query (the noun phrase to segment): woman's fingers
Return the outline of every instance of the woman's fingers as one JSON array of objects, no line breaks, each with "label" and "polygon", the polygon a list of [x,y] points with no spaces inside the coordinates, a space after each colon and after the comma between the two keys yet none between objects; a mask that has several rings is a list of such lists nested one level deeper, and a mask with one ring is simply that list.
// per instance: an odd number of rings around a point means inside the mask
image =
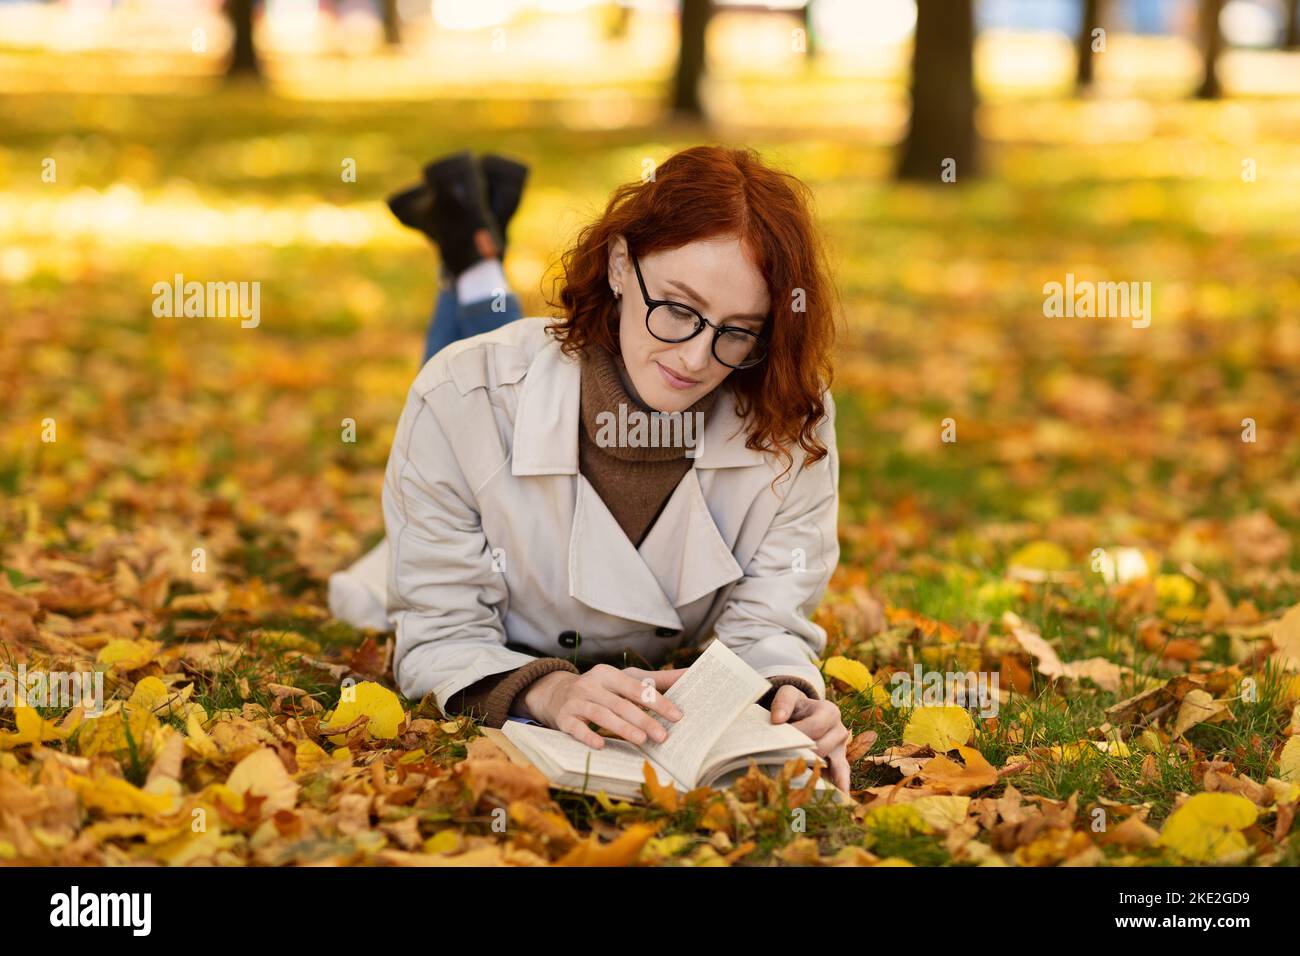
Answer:
[{"label": "woman's fingers", "polygon": [[565,732],[575,739],[595,749],[601,749],[605,746],[601,736],[590,729],[585,720],[575,714],[563,714],[557,720],[557,729]]},{"label": "woman's fingers", "polygon": [[[678,720],[682,717],[681,709],[661,694],[653,672],[634,669],[634,674],[611,668],[598,674],[600,686],[637,704],[651,709],[672,721]],[[594,667],[592,673],[598,670]]]},{"label": "woman's fingers", "polygon": [[806,695],[797,687],[790,685],[780,686],[773,698],[770,709],[772,723],[780,723],[784,722],[794,715],[801,701],[806,699]]},{"label": "woman's fingers", "polygon": [[832,781],[839,789],[848,792],[850,785],[850,770],[844,748],[839,748],[831,755],[830,762]]},{"label": "woman's fingers", "polygon": [[639,744],[645,741],[645,733],[603,704],[591,699],[577,701],[574,709],[579,717],[593,722],[608,731],[628,741]]},{"label": "woman's fingers", "polygon": [[602,689],[597,689],[590,699],[594,702],[603,706],[643,732],[639,737],[627,737],[635,744],[643,743],[647,737],[661,743],[667,736],[667,732],[661,724],[638,706],[613,692]]}]

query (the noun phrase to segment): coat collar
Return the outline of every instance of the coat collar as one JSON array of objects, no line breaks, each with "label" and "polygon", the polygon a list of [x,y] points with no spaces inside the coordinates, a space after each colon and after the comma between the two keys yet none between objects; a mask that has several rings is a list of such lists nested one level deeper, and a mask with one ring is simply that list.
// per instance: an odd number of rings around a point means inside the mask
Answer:
[{"label": "coat collar", "polygon": [[683,625],[676,610],[744,576],[714,520],[701,484],[700,470],[764,465],[766,456],[744,446],[743,420],[736,414],[733,394],[725,389],[709,413],[694,465],[681,480],[639,548],[633,545],[590,483],[578,471],[580,364],[562,352],[557,342],[549,341],[531,364],[519,396],[512,446],[511,473],[516,476],[576,475],[574,507],[567,560],[570,596],[593,608],[623,618],[680,631]]}]

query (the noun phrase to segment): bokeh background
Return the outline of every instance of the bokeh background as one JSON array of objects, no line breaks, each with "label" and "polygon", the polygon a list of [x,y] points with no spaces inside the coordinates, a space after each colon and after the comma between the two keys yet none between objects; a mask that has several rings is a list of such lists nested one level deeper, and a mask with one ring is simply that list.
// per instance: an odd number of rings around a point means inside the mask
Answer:
[{"label": "bokeh background", "polygon": [[[1026,692],[1042,682],[1024,648],[1001,643],[1011,619],[1032,623],[1067,658],[1108,657],[1147,679],[1241,664],[1277,614],[1296,603],[1300,509],[1300,42],[1292,0],[921,0],[814,0],[810,3],[535,0],[78,0],[0,3],[0,537],[9,585],[43,601],[33,634],[74,639],[92,656],[114,639],[167,642],[200,635],[244,642],[274,630],[323,655],[362,641],[324,611],[324,581],[383,535],[378,493],[392,432],[419,359],[437,283],[437,254],[393,219],[383,202],[437,155],[461,149],[506,153],[533,167],[504,266],[529,315],[544,314],[560,251],[614,189],[678,149],[704,141],[749,144],[811,185],[845,305],[837,366],[844,558],[822,614],[837,652],[876,668],[973,657],[1012,667]],[[260,327],[230,319],[154,317],[152,286],[179,273],[189,280],[261,282]],[[1043,285],[1070,274],[1092,281],[1151,282],[1153,321],[1045,317]],[[210,710],[273,698],[235,673],[205,677],[198,694]],[[1248,741],[1282,733],[1277,713],[1201,743],[1236,747],[1267,776],[1270,751]],[[271,675],[334,703],[338,686],[277,659]],[[1057,726],[1054,742],[1072,741],[1097,724],[1120,688]],[[1061,797],[1097,780],[1088,767],[1076,776],[1049,773],[1030,788]],[[1096,548],[1141,553],[1122,570],[1097,573]],[[1144,795],[1167,812],[1179,787],[1166,781]],[[40,599],[49,581],[92,590]],[[956,158],[956,182],[941,180],[942,159]],[[207,550],[207,571],[192,570],[193,548]],[[356,442],[341,440],[344,419],[356,422]],[[864,766],[855,784],[884,780]]]}]

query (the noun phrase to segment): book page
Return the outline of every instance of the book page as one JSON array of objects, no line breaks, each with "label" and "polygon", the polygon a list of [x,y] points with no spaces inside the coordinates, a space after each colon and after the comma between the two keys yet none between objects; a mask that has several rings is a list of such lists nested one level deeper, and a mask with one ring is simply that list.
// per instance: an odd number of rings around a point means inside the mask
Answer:
[{"label": "book page", "polygon": [[[532,762],[549,775],[558,772],[590,777],[594,788],[598,788],[601,780],[619,780],[638,784],[644,782],[643,766],[648,757],[627,741],[605,737],[605,746],[600,749],[590,747],[565,732],[542,726],[507,721],[501,730]],[[651,761],[660,783],[666,784],[673,780],[668,771]]]},{"label": "book page", "polygon": [[706,774],[736,757],[753,755],[757,756],[770,751],[809,749],[815,751],[815,741],[789,723],[772,724],[770,711],[755,703],[749,705],[726,731],[706,756],[703,770]]},{"label": "book page", "polygon": [[648,741],[640,745],[640,750],[671,771],[676,778],[693,786],[698,784],[701,770],[711,749],[743,711],[765,694],[772,685],[715,638],[704,652],[664,695],[681,709],[683,716],[678,722],[673,722],[651,711],[651,716],[668,730],[668,738],[661,743]]}]

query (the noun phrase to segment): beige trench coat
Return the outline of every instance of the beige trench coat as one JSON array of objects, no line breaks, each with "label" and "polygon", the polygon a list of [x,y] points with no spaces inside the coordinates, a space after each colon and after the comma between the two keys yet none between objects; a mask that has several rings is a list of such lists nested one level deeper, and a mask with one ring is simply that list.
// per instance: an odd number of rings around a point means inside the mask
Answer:
[{"label": "beige trench coat", "polygon": [[394,669],[399,688],[411,700],[432,692],[444,710],[453,694],[486,676],[516,668],[534,659],[505,645],[508,641],[547,656],[638,663],[626,650],[658,663],[672,647],[703,644],[714,635],[765,677],[802,676],[824,697],[825,686],[816,662],[826,646],[826,632],[810,620],[837,562],[838,462],[831,397],[819,433],[831,454],[808,468],[798,446],[791,472],[772,490],[771,482],[781,469],[774,456],[747,449],[730,391],[725,388],[706,420],[701,449],[639,548],[634,546],[578,467],[580,368],[545,331],[546,318],[532,316],[453,344],[430,359],[413,383],[392,444],[382,497],[388,544],[387,613],[396,631]]}]

